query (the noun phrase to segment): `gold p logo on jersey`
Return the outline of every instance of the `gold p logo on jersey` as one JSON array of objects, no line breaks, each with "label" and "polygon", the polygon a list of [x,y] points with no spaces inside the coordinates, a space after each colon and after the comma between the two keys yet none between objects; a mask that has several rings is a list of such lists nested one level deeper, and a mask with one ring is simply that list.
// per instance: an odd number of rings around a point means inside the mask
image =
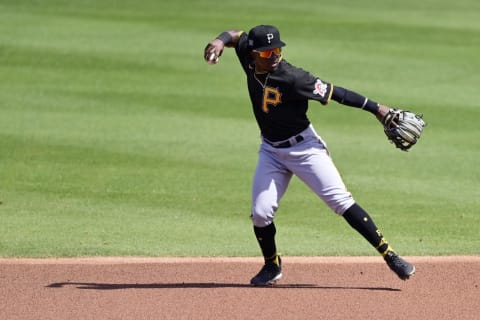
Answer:
[{"label": "gold p logo on jersey", "polygon": [[273,88],[268,86],[264,88],[264,92],[262,109],[265,113],[269,113],[269,109],[268,105],[272,105],[275,106],[281,103],[281,93],[278,88]]}]

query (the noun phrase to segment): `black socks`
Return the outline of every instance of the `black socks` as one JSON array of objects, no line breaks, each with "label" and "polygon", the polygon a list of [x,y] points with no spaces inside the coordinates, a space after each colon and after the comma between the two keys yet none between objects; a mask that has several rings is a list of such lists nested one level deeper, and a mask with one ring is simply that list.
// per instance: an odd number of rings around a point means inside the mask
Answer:
[{"label": "black socks", "polygon": [[375,247],[380,254],[384,255],[391,249],[388,243],[384,238],[367,212],[361,208],[358,204],[353,204],[343,215],[343,216],[350,226],[356,230],[374,247]]},{"label": "black socks", "polygon": [[258,227],[254,226],[254,232],[260,247],[266,263],[274,263],[279,264],[275,240],[276,229],[273,221],[271,224],[265,227]]},{"label": "black socks", "polygon": [[[388,251],[392,250],[388,243],[367,212],[361,208],[358,204],[353,204],[343,215],[344,219],[348,222],[348,224],[358,232],[381,254],[385,256]],[[276,228],[273,222],[271,224],[265,227],[258,227],[254,226],[254,232],[266,263],[274,263],[279,264],[279,262],[275,240]]]}]

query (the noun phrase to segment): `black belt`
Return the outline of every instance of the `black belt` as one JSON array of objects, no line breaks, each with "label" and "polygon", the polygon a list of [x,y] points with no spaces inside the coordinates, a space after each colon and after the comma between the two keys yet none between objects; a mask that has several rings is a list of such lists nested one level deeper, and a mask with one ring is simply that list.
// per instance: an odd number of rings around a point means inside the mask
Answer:
[{"label": "black belt", "polygon": [[[288,148],[292,146],[292,143],[288,140],[279,143],[273,142],[272,142],[264,138],[263,140],[268,144],[275,148]],[[294,139],[296,142],[294,145],[304,140],[304,138],[302,135],[298,135],[294,137]]]}]

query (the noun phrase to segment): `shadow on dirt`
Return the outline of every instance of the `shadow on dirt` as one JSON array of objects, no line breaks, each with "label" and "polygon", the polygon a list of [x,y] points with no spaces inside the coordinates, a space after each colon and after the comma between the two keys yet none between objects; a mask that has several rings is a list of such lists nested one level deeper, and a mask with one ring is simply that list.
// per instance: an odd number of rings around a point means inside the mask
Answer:
[{"label": "shadow on dirt", "polygon": [[[100,283],[70,282],[61,282],[48,285],[45,287],[52,288],[62,288],[68,286],[73,286],[78,289],[101,290],[111,290],[134,289],[171,289],[220,288],[266,288],[264,287],[254,287],[248,284],[230,283],[191,283],[187,282],[177,283],[162,283],[140,284],[142,283],[128,284]],[[361,287],[339,286],[324,286],[313,284],[275,284],[267,287],[267,288],[278,289],[309,289],[332,290],[355,290],[378,291],[401,291],[400,289],[384,287]]]}]

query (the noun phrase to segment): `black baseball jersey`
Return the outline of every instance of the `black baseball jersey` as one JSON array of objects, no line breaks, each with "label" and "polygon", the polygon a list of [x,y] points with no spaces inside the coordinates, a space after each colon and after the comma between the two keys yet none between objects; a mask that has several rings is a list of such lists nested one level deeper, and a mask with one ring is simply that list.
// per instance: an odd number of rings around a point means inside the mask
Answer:
[{"label": "black baseball jersey", "polygon": [[283,60],[279,64],[278,68],[273,72],[266,74],[255,74],[254,62],[247,48],[247,34],[243,32],[236,46],[236,53],[247,76],[248,88],[253,110],[262,135],[270,141],[280,141],[285,140],[303,131],[309,126],[310,122],[307,116],[308,100],[316,100],[323,104],[327,104],[331,98],[333,87],[332,85],[314,76],[306,71],[296,67]]}]

